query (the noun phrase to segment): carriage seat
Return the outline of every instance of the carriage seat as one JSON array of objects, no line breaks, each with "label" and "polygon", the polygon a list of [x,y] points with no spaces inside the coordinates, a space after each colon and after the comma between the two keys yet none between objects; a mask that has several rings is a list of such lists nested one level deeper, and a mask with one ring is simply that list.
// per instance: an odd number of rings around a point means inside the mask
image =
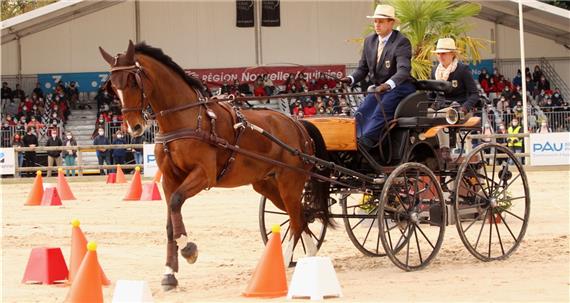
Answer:
[{"label": "carriage seat", "polygon": [[419,80],[414,83],[414,84],[417,90],[428,91],[436,91],[445,93],[449,93],[451,91],[452,87],[450,83],[450,82],[442,80]]}]

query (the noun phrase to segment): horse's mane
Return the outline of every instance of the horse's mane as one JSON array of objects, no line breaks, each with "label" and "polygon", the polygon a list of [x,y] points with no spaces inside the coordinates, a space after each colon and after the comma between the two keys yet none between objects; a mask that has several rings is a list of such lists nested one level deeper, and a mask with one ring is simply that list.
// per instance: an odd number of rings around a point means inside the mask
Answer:
[{"label": "horse's mane", "polygon": [[173,61],[171,57],[165,54],[161,49],[147,45],[144,41],[135,45],[135,52],[143,54],[153,58],[167,66],[180,76],[191,87],[198,89],[202,93],[204,93],[204,88],[200,80],[187,74],[178,64]]}]

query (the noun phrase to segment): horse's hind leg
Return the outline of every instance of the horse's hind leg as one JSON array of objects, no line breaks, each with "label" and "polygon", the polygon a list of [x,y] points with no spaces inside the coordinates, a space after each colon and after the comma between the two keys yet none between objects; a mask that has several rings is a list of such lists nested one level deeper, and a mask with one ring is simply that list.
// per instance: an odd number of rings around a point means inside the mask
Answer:
[{"label": "horse's hind leg", "polygon": [[[261,194],[271,201],[275,206],[285,212],[289,213],[283,201],[276,182],[275,178],[271,178],[252,184],[255,191]],[[295,243],[293,239],[293,233],[288,233],[286,242],[285,247],[284,256],[285,266],[287,267],[292,258],[293,250]]]},{"label": "horse's hind leg", "polygon": [[285,206],[290,219],[291,236],[287,247],[285,251],[286,257],[289,258],[285,260],[291,260],[293,249],[300,239],[302,231],[306,228],[306,221],[303,215],[302,202],[302,197],[306,176],[290,172],[285,172],[278,176],[277,185],[280,195]]}]

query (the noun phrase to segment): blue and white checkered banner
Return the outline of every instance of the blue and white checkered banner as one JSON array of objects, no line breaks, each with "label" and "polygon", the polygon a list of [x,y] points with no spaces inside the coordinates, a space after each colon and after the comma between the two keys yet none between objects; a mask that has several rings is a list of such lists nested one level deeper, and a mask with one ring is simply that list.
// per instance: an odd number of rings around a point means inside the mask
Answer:
[{"label": "blue and white checkered banner", "polygon": [[49,93],[53,92],[58,82],[61,81],[68,84],[72,81],[75,81],[78,88],[80,92],[95,92],[99,89],[100,85],[104,83],[107,79],[109,74],[108,72],[86,72],[84,73],[64,73],[42,74],[38,74],[38,81],[41,85],[44,92]]},{"label": "blue and white checkered banner", "polygon": [[14,175],[15,173],[15,157],[14,148],[0,148],[0,175]]}]

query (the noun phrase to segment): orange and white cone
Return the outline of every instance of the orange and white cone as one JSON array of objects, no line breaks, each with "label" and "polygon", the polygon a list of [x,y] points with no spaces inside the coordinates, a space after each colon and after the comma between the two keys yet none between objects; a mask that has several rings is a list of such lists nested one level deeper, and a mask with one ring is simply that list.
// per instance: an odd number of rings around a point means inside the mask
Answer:
[{"label": "orange and white cone", "polygon": [[123,200],[137,200],[137,201],[141,199],[142,191],[142,178],[140,172],[140,168],[138,165],[135,169],[135,173],[133,176],[129,190],[129,191]]},{"label": "orange and white cone", "polygon": [[89,242],[86,246],[87,252],[78,270],[77,275],[72,284],[65,302],[74,303],[92,302],[93,303],[104,302],[103,297],[101,274],[96,251],[97,246],[95,242]]},{"label": "orange and white cone", "polygon": [[43,186],[42,172],[39,169],[36,173],[36,177],[33,184],[32,189],[29,194],[27,199],[25,205],[30,206],[36,206],[41,204],[42,199],[44,191]]},{"label": "orange and white cone", "polygon": [[288,294],[288,289],[281,243],[280,230],[280,226],[275,224],[272,228],[272,233],[264,252],[243,295],[247,297],[254,297],[271,298],[284,296]]},{"label": "orange and white cone", "polygon": [[[72,224],[71,247],[70,260],[68,282],[72,283],[77,275],[81,264],[87,252],[87,240],[80,227],[80,221],[74,218],[71,223]],[[101,279],[101,283],[104,285],[110,285],[110,282],[101,268],[100,267]]]}]

